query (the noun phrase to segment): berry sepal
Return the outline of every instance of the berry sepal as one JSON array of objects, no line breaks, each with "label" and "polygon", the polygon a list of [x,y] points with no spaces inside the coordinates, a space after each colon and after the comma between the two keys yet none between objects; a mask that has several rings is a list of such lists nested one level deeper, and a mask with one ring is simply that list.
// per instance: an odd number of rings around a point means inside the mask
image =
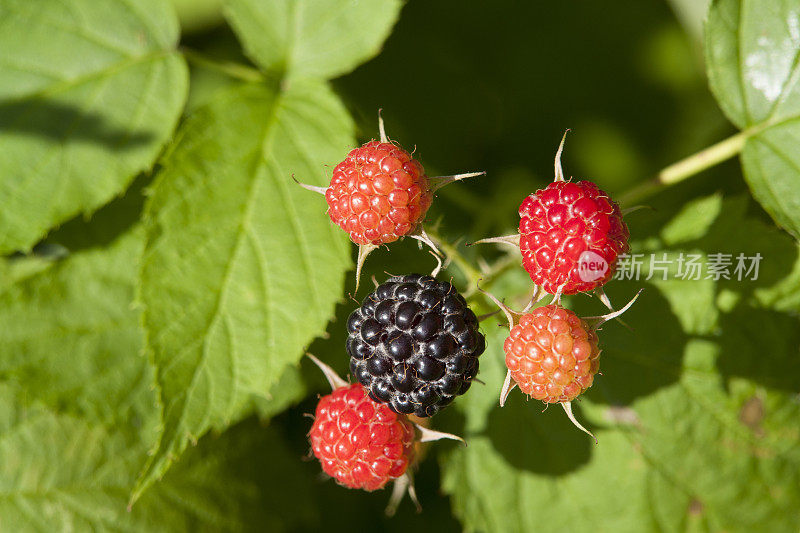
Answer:
[{"label": "berry sepal", "polygon": [[323,373],[327,380],[332,390],[335,390],[341,387],[345,387],[349,385],[349,383],[338,375],[334,369],[320,360],[312,354],[307,352],[306,355]]},{"label": "berry sepal", "polygon": [[455,440],[460,442],[467,446],[466,442],[462,437],[449,433],[433,430],[415,422],[415,425],[420,434],[418,441],[422,443],[438,441],[444,439]]}]

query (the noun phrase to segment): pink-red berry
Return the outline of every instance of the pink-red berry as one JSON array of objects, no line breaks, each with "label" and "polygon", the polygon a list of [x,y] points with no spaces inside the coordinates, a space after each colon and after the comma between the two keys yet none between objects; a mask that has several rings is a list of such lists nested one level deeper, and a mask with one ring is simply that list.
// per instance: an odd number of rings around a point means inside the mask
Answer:
[{"label": "pink-red berry", "polygon": [[378,245],[392,242],[415,231],[424,218],[433,198],[428,179],[421,164],[406,151],[395,144],[387,142],[371,141],[351,151],[345,159],[335,167],[330,185],[325,194],[328,206],[328,213],[332,221],[346,231],[354,243],[365,245]]},{"label": "pink-red berry", "polygon": [[618,256],[628,252],[629,232],[618,205],[592,182],[584,181],[574,182],[556,181],[524,199],[519,209],[520,248],[523,259],[523,266],[534,282],[549,293],[573,294],[592,290],[605,284],[613,275],[616,269]]},{"label": "pink-red berry", "polygon": [[387,482],[403,475],[414,459],[415,429],[405,416],[396,414],[387,406],[370,399],[365,388],[360,384],[338,387],[330,394],[321,398],[316,409],[315,419],[309,435],[313,452],[321,464],[324,471],[338,482],[346,487],[371,491],[383,488]]},{"label": "pink-red berry", "polygon": [[506,363],[512,378],[523,392],[546,403],[569,402],[577,397],[592,385],[594,376],[598,371],[600,352],[596,332],[573,312],[555,304],[551,304],[536,309],[521,316],[517,324],[511,328],[510,333],[504,344]]}]

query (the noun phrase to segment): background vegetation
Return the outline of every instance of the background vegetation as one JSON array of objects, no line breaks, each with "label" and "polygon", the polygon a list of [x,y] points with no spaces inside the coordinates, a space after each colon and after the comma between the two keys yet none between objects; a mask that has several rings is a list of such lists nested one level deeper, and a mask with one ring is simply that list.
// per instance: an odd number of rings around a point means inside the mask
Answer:
[{"label": "background vegetation", "polygon": [[[800,82],[800,0],[716,0],[704,33],[705,2],[689,0],[524,2],[281,0],[0,0],[0,349],[0,531],[127,530],[424,530],[796,531],[800,518],[800,266],[796,239],[800,226]],[[431,446],[415,477],[423,514],[406,501],[392,520],[382,515],[389,494],[348,491],[323,478],[307,450],[308,414],[327,386],[313,365],[299,362],[305,348],[346,374],[343,323],[353,307],[352,245],[324,214],[324,201],[291,183],[291,175],[321,186],[349,148],[377,136],[376,110],[382,107],[390,137],[415,150],[430,176],[485,169],[488,176],[442,189],[427,224],[458,253],[445,275],[473,293],[476,279],[514,305],[525,299],[531,280],[501,248],[463,246],[464,241],[513,232],[520,200],[552,179],[552,158],[564,129],[571,128],[564,159],[566,175],[593,180],[627,205],[652,206],[628,215],[634,253],[763,255],[757,281],[675,279],[658,280],[612,281],[606,289],[614,302],[626,301],[642,285],[646,291],[625,318],[630,330],[611,322],[601,331],[602,373],[576,410],[600,439],[597,447],[556,409],[546,410],[515,392],[502,410],[496,404],[503,377],[502,331],[490,318],[479,383],[433,421],[435,428],[464,435],[470,446],[442,442]],[[365,277],[433,269],[433,259],[410,241],[371,254]],[[726,138],[731,139],[670,174],[659,169]],[[584,316],[601,313],[600,302],[581,295],[566,302]],[[492,310],[482,297],[472,296],[477,312]],[[648,181],[653,175],[675,179],[669,186]]]}]

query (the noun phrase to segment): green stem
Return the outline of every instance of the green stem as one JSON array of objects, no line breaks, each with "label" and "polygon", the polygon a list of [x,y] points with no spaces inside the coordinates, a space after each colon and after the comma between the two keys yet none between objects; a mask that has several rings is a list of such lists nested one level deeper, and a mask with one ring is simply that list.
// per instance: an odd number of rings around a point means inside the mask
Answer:
[{"label": "green stem", "polygon": [[469,285],[475,280],[479,280],[482,276],[481,272],[474,268],[464,256],[458,251],[456,247],[447,242],[438,235],[430,230],[427,231],[429,236],[451,261],[454,264],[458,267],[467,279]]},{"label": "green stem", "polygon": [[221,61],[210,58],[201,53],[191,49],[183,47],[181,50],[188,62],[201,68],[217,71],[230,77],[249,82],[257,82],[265,80],[263,74],[257,70],[248,66],[233,62],[227,61]]},{"label": "green stem", "polygon": [[630,205],[639,201],[670,185],[675,184],[733,157],[741,152],[747,138],[761,131],[764,127],[758,127],[743,131],[673,164],[663,169],[653,178],[636,186],[620,196],[620,205]]},{"label": "green stem", "polygon": [[496,261],[490,265],[488,270],[473,281],[464,294],[467,298],[472,296],[478,292],[478,281],[483,286],[488,286],[497,277],[510,268],[521,264],[521,258],[515,254],[509,253]]},{"label": "green stem", "polygon": [[427,231],[428,235],[444,253],[449,260],[460,270],[467,280],[467,285],[463,292],[464,297],[468,298],[477,293],[478,282],[487,285],[495,278],[511,266],[519,263],[518,258],[510,254],[499,259],[494,263],[484,272],[473,267],[470,263],[457,249],[457,248],[444,240],[437,234],[429,229]]}]

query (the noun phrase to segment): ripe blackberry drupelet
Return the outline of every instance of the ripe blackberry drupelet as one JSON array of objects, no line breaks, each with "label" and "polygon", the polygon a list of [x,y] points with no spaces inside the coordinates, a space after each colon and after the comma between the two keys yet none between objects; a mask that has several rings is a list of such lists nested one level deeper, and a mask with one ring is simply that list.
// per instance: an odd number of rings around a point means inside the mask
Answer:
[{"label": "ripe blackberry drupelet", "polygon": [[387,482],[403,475],[414,460],[415,431],[408,419],[391,411],[387,406],[372,400],[360,383],[337,388],[330,394],[321,398],[316,409],[314,423],[309,433],[313,453],[319,460],[324,471],[342,485],[351,488],[371,491],[383,488]]},{"label": "ripe blackberry drupelet", "polygon": [[[616,269],[618,256],[628,251],[629,232],[618,205],[592,182],[586,181],[573,182],[556,181],[526,198],[520,206],[519,244],[523,259],[523,266],[535,283],[551,294],[561,293],[566,295],[590,291],[605,284],[613,275]],[[592,265],[590,269],[581,271],[580,261]],[[604,261],[606,265],[594,266]]]},{"label": "ripe blackberry drupelet", "polygon": [[479,369],[478,358],[485,349],[485,337],[480,333],[476,315],[468,308],[465,300],[449,282],[440,282],[429,276],[412,274],[392,277],[364,299],[362,306],[350,315],[347,326],[349,334],[347,344],[351,372],[370,392],[371,398],[388,404],[394,412],[425,417],[432,416],[458,396],[467,391]]}]

